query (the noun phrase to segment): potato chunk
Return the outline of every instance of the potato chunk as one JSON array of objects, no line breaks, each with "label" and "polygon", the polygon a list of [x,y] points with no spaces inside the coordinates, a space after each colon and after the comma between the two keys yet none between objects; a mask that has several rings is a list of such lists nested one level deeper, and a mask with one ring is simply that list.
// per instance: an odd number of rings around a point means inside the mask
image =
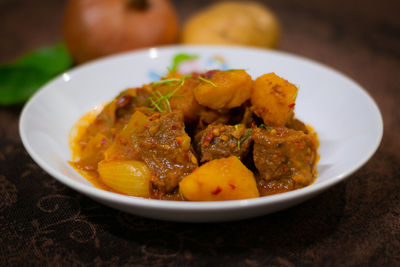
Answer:
[{"label": "potato chunk", "polygon": [[221,71],[215,70],[208,72],[198,78],[202,81],[195,90],[194,95],[196,99],[199,103],[212,109],[230,109],[234,107],[238,107],[251,97],[253,82],[251,76],[243,70]]},{"label": "potato chunk", "polygon": [[274,73],[269,73],[261,76],[255,80],[253,91],[251,97],[251,102],[254,108],[254,113],[263,119],[264,123],[269,126],[284,126],[292,116],[298,89],[297,87]]},{"label": "potato chunk", "polygon": [[210,201],[233,200],[259,197],[259,193],[256,184],[255,179],[252,172],[246,168],[238,158],[234,156],[230,156],[232,157],[213,160],[203,165],[195,170],[181,181],[179,185],[180,191],[185,199],[193,201]]},{"label": "potato chunk", "polygon": [[163,84],[155,86],[153,90],[158,91],[163,95],[173,92],[172,97],[169,98],[170,106],[173,111],[180,111],[183,113],[185,122],[189,123],[198,120],[200,108],[200,106],[197,102],[194,96],[194,89],[199,83],[201,81],[196,78],[198,77],[188,77],[184,79],[183,83],[180,81]]}]

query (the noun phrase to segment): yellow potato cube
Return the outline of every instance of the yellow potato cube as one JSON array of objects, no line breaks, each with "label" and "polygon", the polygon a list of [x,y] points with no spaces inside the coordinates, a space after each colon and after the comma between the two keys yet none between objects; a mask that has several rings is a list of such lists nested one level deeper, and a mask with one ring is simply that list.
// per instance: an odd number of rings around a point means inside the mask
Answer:
[{"label": "yellow potato cube", "polygon": [[210,71],[210,77],[203,78],[199,78],[201,82],[194,91],[194,95],[198,103],[199,103],[212,109],[223,109],[221,108],[230,109],[239,106],[249,99],[252,93],[253,81],[250,75],[244,70],[234,70],[230,71]]},{"label": "yellow potato cube", "polygon": [[233,200],[252,198],[259,197],[259,193],[253,173],[249,170],[246,167],[236,156],[230,156],[232,157],[213,160],[203,165],[184,178],[179,184],[180,191],[184,198],[191,201],[210,201]]},{"label": "yellow potato cube", "polygon": [[261,76],[254,81],[254,86],[251,98],[251,102],[253,106],[255,114],[263,119],[264,123],[269,126],[284,126],[292,116],[298,89],[295,85],[278,76],[274,73],[269,73]]},{"label": "yellow potato cube", "polygon": [[159,85],[154,87],[153,89],[158,91],[165,95],[172,92],[178,88],[178,90],[168,100],[173,111],[179,110],[183,113],[185,121],[189,123],[198,120],[200,108],[200,106],[197,102],[194,96],[194,89],[200,82],[197,78],[193,77],[189,77],[184,79],[183,85],[180,81]]}]

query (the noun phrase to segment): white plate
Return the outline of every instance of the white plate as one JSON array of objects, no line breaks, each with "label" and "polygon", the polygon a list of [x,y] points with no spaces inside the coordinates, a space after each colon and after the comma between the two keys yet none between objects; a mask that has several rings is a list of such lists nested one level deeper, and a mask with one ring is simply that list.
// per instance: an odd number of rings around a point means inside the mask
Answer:
[{"label": "white plate", "polygon": [[[280,52],[257,49],[217,46],[169,46],[116,55],[81,66],[61,75],[46,85],[30,99],[24,108],[20,120],[20,134],[25,148],[37,164],[60,182],[97,201],[125,212],[152,218],[177,221],[203,222],[237,220],[266,214],[289,207],[312,197],[343,180],[363,165],[375,152],[382,138],[383,126],[381,115],[377,106],[371,97],[356,83],[342,74],[330,68],[304,58]],[[190,70],[200,66],[208,68],[220,67],[225,68],[244,68],[255,78],[265,73],[274,72],[300,87],[295,113],[298,117],[314,127],[319,134],[320,142],[319,152],[321,156],[318,166],[319,176],[314,184],[301,189],[281,194],[254,199],[217,202],[188,202],[153,200],[126,196],[105,191],[94,187],[67,164],[71,157],[68,141],[68,133],[76,121],[85,113],[99,104],[109,101],[124,89],[148,83],[154,73],[164,73],[174,55],[182,52],[200,55],[196,64],[188,63],[182,67]]]}]

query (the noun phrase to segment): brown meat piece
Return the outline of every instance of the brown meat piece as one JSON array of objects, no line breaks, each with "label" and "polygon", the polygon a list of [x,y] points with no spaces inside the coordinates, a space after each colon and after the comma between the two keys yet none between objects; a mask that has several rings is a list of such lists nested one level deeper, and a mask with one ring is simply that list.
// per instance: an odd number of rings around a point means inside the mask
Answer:
[{"label": "brown meat piece", "polygon": [[231,109],[220,109],[216,110],[210,109],[206,107],[201,106],[199,113],[199,121],[197,127],[198,129],[203,130],[205,129],[207,125],[214,124],[230,124],[228,125],[242,124],[246,127],[250,128],[253,122],[254,122],[253,113],[251,109],[251,105],[249,101],[246,101],[242,106]]},{"label": "brown meat piece", "polygon": [[116,104],[116,114],[117,118],[121,118],[125,116],[129,116],[133,114],[133,113],[137,107],[143,107],[147,105],[147,100],[151,93],[150,89],[146,87],[140,88],[130,88],[120,93],[114,100]]},{"label": "brown meat piece", "polygon": [[199,123],[203,125],[208,125],[213,123],[215,124],[219,123],[223,124],[228,122],[230,114],[228,109],[223,109],[215,110],[207,108],[202,106],[199,112]]},{"label": "brown meat piece", "polygon": [[177,186],[181,179],[190,173],[198,166],[197,161],[190,144],[190,138],[186,133],[182,113],[172,112],[171,113],[155,114],[150,118],[151,121],[145,125],[145,130],[133,136],[133,149],[137,151],[137,156],[146,163],[152,172],[154,177],[152,184],[154,188],[161,196],[166,193],[173,191]]},{"label": "brown meat piece", "polygon": [[251,141],[251,129],[246,128],[242,125],[233,126],[220,124],[207,125],[207,128],[196,134],[194,142],[196,150],[200,157],[200,162],[205,162],[221,158],[232,156],[244,157],[249,152]]},{"label": "brown meat piece", "polygon": [[250,128],[251,127],[253,122],[254,122],[253,114],[250,101],[246,101],[244,104],[239,107],[234,108],[229,110],[229,120],[227,124],[233,125],[238,124],[242,124],[246,127]]},{"label": "brown meat piece", "polygon": [[265,182],[278,181],[286,183],[287,189],[292,189],[308,185],[313,181],[315,173],[315,168],[317,156],[317,143],[313,135],[308,135],[303,132],[281,127],[268,128],[266,129],[255,129],[252,134],[254,145],[253,156],[255,165],[259,172],[261,177]]},{"label": "brown meat piece", "polygon": [[308,134],[308,130],[305,124],[300,120],[293,117],[284,125],[288,128],[299,131],[303,131],[306,134]]}]

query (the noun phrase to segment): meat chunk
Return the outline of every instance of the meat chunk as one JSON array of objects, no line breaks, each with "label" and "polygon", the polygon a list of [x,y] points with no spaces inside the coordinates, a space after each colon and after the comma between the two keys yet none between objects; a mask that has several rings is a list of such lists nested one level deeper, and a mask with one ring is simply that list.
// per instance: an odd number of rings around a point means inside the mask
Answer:
[{"label": "meat chunk", "polygon": [[255,129],[252,134],[254,145],[253,156],[255,165],[262,179],[266,182],[274,180],[286,181],[286,186],[293,187],[292,189],[308,185],[313,181],[316,170],[315,169],[317,154],[317,142],[312,135],[308,135],[303,132],[281,127],[261,129]]},{"label": "meat chunk", "polygon": [[193,171],[198,166],[197,161],[190,144],[190,137],[186,134],[184,126],[182,113],[171,112],[161,115],[160,117],[152,120],[145,126],[146,130],[140,135],[135,138],[140,145],[141,149],[141,158],[148,166],[157,178],[152,181],[153,185],[162,192],[170,192],[176,188],[181,179]]},{"label": "meat chunk", "polygon": [[293,117],[284,125],[288,128],[299,131],[303,131],[306,135],[309,132],[306,125],[300,120]]},{"label": "meat chunk", "polygon": [[183,121],[183,116],[181,112],[161,113],[155,113],[149,117],[139,111],[135,112],[127,125],[116,138],[114,142],[105,153],[106,160],[137,160],[145,162],[149,168],[152,174],[151,183],[156,195],[162,196],[166,193],[172,192],[178,185],[181,179],[193,171],[198,166],[197,159],[191,146],[191,138],[186,134]]},{"label": "meat chunk", "polygon": [[194,141],[196,150],[200,157],[200,162],[205,162],[221,158],[232,156],[242,157],[249,153],[251,141],[251,129],[246,128],[241,124],[234,126],[219,124],[212,124],[207,126],[207,128],[199,132],[195,137]]},{"label": "meat chunk", "polygon": [[230,117],[229,110],[227,109],[223,109],[215,110],[207,108],[202,106],[199,113],[199,123],[202,127],[200,128],[204,129],[203,125],[216,124],[223,124],[228,123]]}]

